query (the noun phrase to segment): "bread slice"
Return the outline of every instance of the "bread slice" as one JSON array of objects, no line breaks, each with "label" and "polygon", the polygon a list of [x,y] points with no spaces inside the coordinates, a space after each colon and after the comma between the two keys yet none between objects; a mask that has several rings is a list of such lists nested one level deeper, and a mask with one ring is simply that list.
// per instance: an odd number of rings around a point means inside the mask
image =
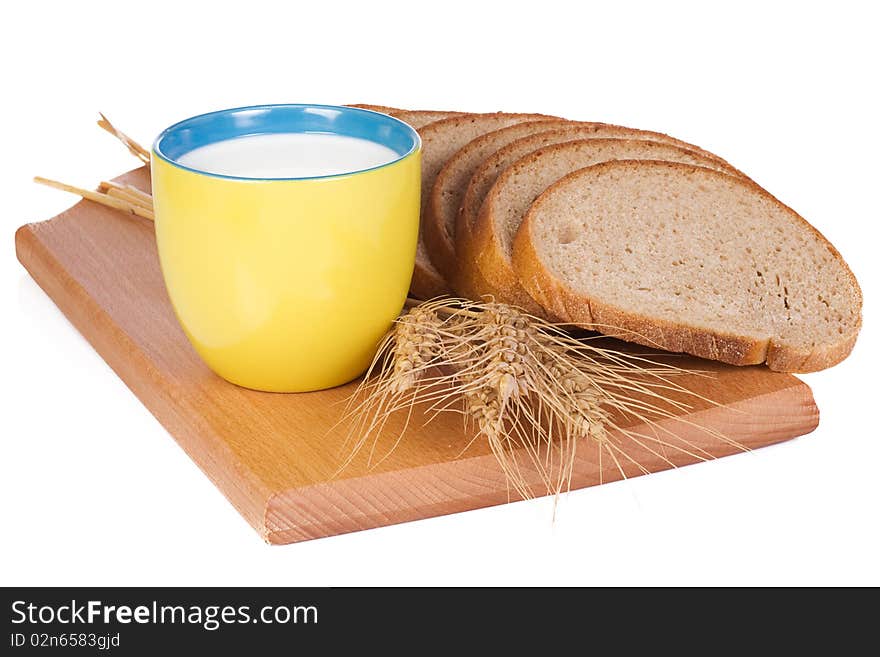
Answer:
[{"label": "bread slice", "polygon": [[[488,157],[477,167],[468,183],[457,218],[455,232],[457,267],[457,274],[451,284],[458,295],[470,298],[478,298],[482,295],[492,293],[492,289],[482,276],[476,262],[479,253],[474,244],[474,228],[486,195],[498,178],[508,167],[521,158],[545,146],[588,138],[606,138],[639,139],[675,145],[686,150],[693,151],[715,162],[720,167],[733,173],[740,174],[735,168],[719,157],[693,145],[661,133],[602,123],[572,123],[568,126],[517,140]],[[541,311],[527,295],[519,295],[519,301],[533,312]]]},{"label": "bread slice", "polygon": [[435,266],[448,281],[452,282],[457,268],[454,235],[456,219],[467,184],[474,171],[485,158],[504,146],[523,137],[565,126],[572,122],[562,119],[550,119],[535,121],[527,121],[489,132],[467,143],[447,160],[438,174],[426,206],[426,214],[423,222],[424,240]]},{"label": "bread slice", "polygon": [[539,312],[539,308],[520,284],[511,260],[513,240],[526,212],[533,202],[547,187],[573,171],[605,161],[623,159],[645,159],[681,162],[725,170],[726,166],[697,152],[666,143],[634,139],[596,138],[565,142],[540,149],[515,162],[498,179],[486,197],[472,235],[475,256],[466,272],[475,269],[480,272],[484,292],[494,295],[497,300],[517,305],[533,313]]},{"label": "bread slice", "polygon": [[855,278],[837,250],[802,217],[750,181],[706,168],[672,162],[623,160],[603,163],[572,173],[548,188],[531,206],[515,239],[513,263],[525,288],[543,305],[565,321],[643,344],[741,365],[766,363],[772,370],[806,372],[833,366],[851,352],[861,325],[862,294]]}]

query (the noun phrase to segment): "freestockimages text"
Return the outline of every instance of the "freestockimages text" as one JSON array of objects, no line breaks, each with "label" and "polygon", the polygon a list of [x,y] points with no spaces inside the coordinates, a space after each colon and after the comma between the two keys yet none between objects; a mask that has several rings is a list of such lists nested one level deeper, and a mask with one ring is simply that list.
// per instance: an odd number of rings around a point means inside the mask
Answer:
[{"label": "freestockimages text", "polygon": [[270,605],[254,608],[249,605],[207,605],[161,604],[155,600],[150,603],[138,605],[111,604],[98,600],[79,601],[75,600],[61,604],[36,604],[18,599],[11,604],[12,624],[40,625],[45,624],[123,624],[171,624],[200,626],[209,631],[217,630],[224,625],[257,623],[268,624],[318,624],[318,608],[313,605]]}]

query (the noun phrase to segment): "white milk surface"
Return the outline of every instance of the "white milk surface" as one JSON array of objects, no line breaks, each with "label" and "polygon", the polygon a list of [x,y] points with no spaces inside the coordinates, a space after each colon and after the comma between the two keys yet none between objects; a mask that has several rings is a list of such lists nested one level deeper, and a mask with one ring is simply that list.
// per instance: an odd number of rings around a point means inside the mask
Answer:
[{"label": "white milk surface", "polygon": [[315,133],[280,133],[246,136],[220,141],[197,148],[176,159],[182,165],[208,173],[251,178],[296,178],[324,176],[358,171],[385,164],[398,158],[398,154],[386,146],[367,140],[347,136]]}]

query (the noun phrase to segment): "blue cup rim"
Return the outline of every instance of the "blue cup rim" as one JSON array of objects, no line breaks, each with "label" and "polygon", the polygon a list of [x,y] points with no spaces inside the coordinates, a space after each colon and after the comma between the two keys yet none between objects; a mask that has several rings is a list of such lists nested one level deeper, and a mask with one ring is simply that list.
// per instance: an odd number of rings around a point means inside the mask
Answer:
[{"label": "blue cup rim", "polygon": [[[408,124],[394,117],[367,109],[337,105],[302,103],[279,103],[245,106],[218,110],[189,117],[166,128],[157,136],[152,146],[153,155],[178,168],[201,175],[223,179],[243,181],[301,181],[339,178],[377,170],[394,165],[421,149],[421,140],[416,130]],[[176,159],[198,147],[232,138],[265,134],[298,133],[333,134],[363,138],[388,147],[397,152],[397,157],[391,161],[372,167],[333,174],[301,177],[254,177],[220,174],[183,165]],[[316,120],[312,128],[320,128],[321,118],[325,119],[328,129],[283,129],[284,123],[276,123],[273,115],[279,113],[291,115],[298,113],[305,115],[308,110],[319,110],[311,118]],[[264,129],[256,128],[249,132],[237,131],[234,125],[224,125],[224,118],[232,118],[236,114],[263,112],[260,118],[265,119]],[[327,113],[336,111],[339,116],[348,115],[350,121],[344,126],[347,131],[329,129],[332,121]]]}]

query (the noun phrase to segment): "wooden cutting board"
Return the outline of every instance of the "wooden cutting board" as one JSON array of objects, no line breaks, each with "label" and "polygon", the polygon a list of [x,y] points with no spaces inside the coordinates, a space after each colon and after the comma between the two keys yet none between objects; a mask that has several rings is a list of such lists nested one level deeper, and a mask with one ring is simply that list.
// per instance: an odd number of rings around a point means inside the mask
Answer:
[{"label": "wooden cutting board", "polygon": [[[288,543],[493,505],[515,499],[487,445],[467,435],[457,414],[443,414],[425,426],[417,413],[398,446],[382,463],[370,465],[363,453],[338,474],[349,449],[343,445],[348,430],[337,422],[352,385],[314,393],[291,394],[263,393],[236,387],[211,373],[190,346],[175,319],[160,275],[152,223],[84,200],[53,219],[21,227],[15,235],[18,258],[41,287],[252,526],[271,544]],[[735,368],[689,358],[675,361],[715,373],[710,377],[689,376],[677,382],[719,404],[698,403],[680,420],[664,420],[665,425],[715,458],[737,452],[737,448],[705,431],[710,428],[746,448],[761,447],[812,431],[818,424],[818,412],[808,386],[793,376],[773,373],[762,367]],[[621,474],[608,457],[600,461],[597,447],[585,442],[578,449],[572,485],[573,489],[619,479]],[[631,455],[650,472],[671,467],[660,455],[632,447]],[[140,168],[118,178],[149,191],[149,172]],[[701,460],[673,449],[665,456],[678,467]],[[404,425],[401,417],[392,418],[385,430],[394,438]],[[642,472],[626,460],[621,464],[628,477]]]}]

